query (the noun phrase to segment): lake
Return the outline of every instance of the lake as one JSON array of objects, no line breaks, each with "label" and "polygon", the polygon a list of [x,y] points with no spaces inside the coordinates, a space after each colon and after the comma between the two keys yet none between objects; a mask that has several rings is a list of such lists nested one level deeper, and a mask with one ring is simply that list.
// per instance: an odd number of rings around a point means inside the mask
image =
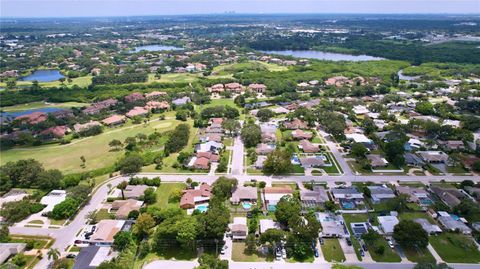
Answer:
[{"label": "lake", "polygon": [[60,72],[59,70],[35,70],[31,75],[21,78],[22,81],[30,81],[47,82],[56,81],[64,77]]},{"label": "lake", "polygon": [[261,51],[262,53],[282,55],[287,56],[291,56],[299,58],[306,58],[322,60],[339,61],[366,61],[381,60],[385,60],[384,58],[365,55],[355,55],[338,53],[326,52],[310,50],[276,50],[274,51]]},{"label": "lake", "polygon": [[44,108],[32,109],[17,111],[6,112],[2,112],[0,115],[3,117],[8,118],[13,118],[24,115],[30,114],[34,112],[38,112],[51,113],[56,111],[65,110],[65,108],[51,107],[46,107]]},{"label": "lake", "polygon": [[179,47],[163,45],[146,45],[144,46],[138,46],[134,48],[133,52],[137,53],[143,50],[148,51],[170,51],[179,50],[183,50],[183,48]]}]

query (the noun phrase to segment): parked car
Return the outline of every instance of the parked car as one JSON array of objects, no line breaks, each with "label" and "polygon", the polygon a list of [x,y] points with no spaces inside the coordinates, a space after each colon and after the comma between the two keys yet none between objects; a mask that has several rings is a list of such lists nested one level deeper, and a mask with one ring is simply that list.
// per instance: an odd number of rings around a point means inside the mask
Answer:
[{"label": "parked car", "polygon": [[388,240],[388,244],[390,247],[390,248],[394,249],[395,247],[395,246],[392,240]]},{"label": "parked car", "polygon": [[248,219],[249,218],[252,218],[253,216],[252,212],[250,211],[248,211],[246,215]]},{"label": "parked car", "polygon": [[362,247],[364,251],[368,251],[368,248],[366,244],[364,243],[362,243]]},{"label": "parked car", "polygon": [[322,237],[319,237],[319,241],[320,245],[323,245],[324,243],[324,241]]},{"label": "parked car", "polygon": [[364,251],[361,249],[359,249],[360,256],[364,257],[365,255]]},{"label": "parked car", "polygon": [[284,249],[283,247],[281,251],[282,253],[282,258],[285,259],[287,258],[287,255],[285,247]]},{"label": "parked car", "polygon": [[351,246],[352,244],[352,242],[350,238],[348,237],[347,236],[346,241],[348,246]]},{"label": "parked car", "polygon": [[223,246],[220,252],[221,255],[224,255],[226,252],[226,248],[228,247],[224,246],[224,248]]},{"label": "parked car", "polygon": [[67,253],[66,258],[71,259],[77,258],[76,257],[76,255],[71,253],[69,254],[68,255]]},{"label": "parked car", "polygon": [[278,261],[282,259],[282,251],[281,250],[277,248],[276,251],[276,260],[278,260]]},{"label": "parked car", "polygon": [[315,248],[314,251],[314,256],[318,258],[319,257],[319,253],[317,248]]}]

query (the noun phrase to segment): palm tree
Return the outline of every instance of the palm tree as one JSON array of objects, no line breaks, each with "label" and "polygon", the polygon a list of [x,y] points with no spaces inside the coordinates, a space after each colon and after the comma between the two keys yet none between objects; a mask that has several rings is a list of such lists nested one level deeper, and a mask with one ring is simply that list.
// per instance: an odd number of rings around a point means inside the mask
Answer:
[{"label": "palm tree", "polygon": [[55,261],[59,259],[60,254],[59,250],[55,248],[51,248],[47,253],[49,261],[51,259],[53,259]]},{"label": "palm tree", "polygon": [[124,191],[126,188],[128,184],[128,182],[124,181],[123,181],[117,185],[117,188],[121,190],[122,198],[123,199],[125,199],[124,195]]}]

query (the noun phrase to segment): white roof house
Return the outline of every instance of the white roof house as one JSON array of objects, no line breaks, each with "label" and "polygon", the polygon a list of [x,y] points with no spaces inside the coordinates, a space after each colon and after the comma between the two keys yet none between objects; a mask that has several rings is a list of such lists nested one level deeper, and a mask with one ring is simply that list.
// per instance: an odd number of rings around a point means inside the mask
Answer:
[{"label": "white roof house", "polygon": [[363,134],[354,133],[352,134],[347,134],[345,135],[347,139],[355,142],[358,143],[370,144],[374,142]]},{"label": "white roof house", "polygon": [[260,229],[260,233],[263,233],[269,229],[280,229],[280,224],[270,219],[261,219],[259,222]]},{"label": "white roof house", "polygon": [[316,212],[315,215],[316,218],[320,223],[322,227],[321,236],[324,237],[342,237],[345,235],[345,231],[343,223],[343,219],[340,214],[339,216],[331,213]]},{"label": "white roof house", "polygon": [[52,190],[49,194],[43,197],[42,198],[40,202],[41,204],[46,205],[42,212],[49,212],[53,210],[54,206],[64,201],[66,197],[66,191],[64,190]]},{"label": "white roof house", "polygon": [[380,226],[382,230],[385,234],[389,235],[393,234],[394,228],[399,222],[398,218],[395,216],[378,216],[378,221]]},{"label": "white roof house", "polygon": [[366,114],[370,112],[366,107],[361,105],[358,105],[353,107],[353,112],[357,115],[361,115]]}]

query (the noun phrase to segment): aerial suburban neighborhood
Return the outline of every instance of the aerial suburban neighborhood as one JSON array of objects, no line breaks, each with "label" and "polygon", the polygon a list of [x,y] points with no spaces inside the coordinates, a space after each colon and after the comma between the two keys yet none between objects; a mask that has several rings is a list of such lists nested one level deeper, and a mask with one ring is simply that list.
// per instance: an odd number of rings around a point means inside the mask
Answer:
[{"label": "aerial suburban neighborhood", "polygon": [[480,36],[479,16],[469,15],[325,15],[243,15],[226,13],[214,15],[83,18],[1,18],[0,38],[0,268],[130,269],[145,268],[251,269],[256,268],[419,269],[480,268]]}]

